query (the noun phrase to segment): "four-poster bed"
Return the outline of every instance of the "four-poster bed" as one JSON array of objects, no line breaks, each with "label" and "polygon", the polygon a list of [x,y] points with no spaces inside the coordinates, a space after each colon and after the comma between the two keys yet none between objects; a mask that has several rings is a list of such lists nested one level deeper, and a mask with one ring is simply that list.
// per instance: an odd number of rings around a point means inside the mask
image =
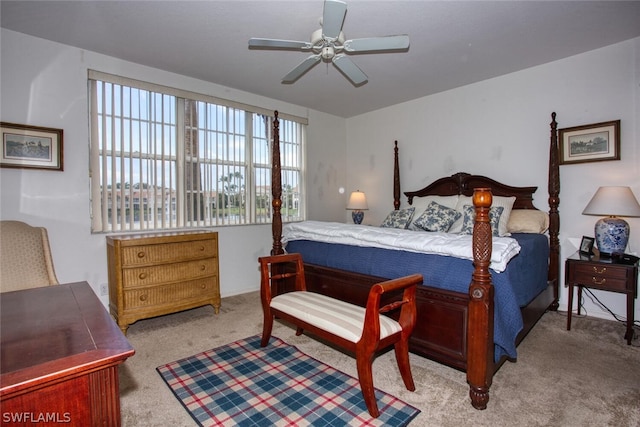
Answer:
[{"label": "four-poster bed", "polygon": [[[404,263],[398,256],[406,260],[406,273],[425,273],[424,285],[418,287],[416,298],[418,315],[417,324],[410,341],[410,350],[414,353],[466,372],[472,405],[478,409],[486,409],[493,375],[505,360],[515,358],[515,346],[525,337],[545,311],[557,309],[559,278],[559,180],[557,126],[554,112],[552,118],[549,152],[548,211],[548,235],[513,234],[522,248],[502,272],[493,271],[492,249],[502,237],[496,237],[491,224],[493,212],[491,206],[494,199],[513,198],[513,212],[537,211],[532,202],[537,187],[512,187],[483,176],[460,173],[439,179],[422,189],[404,193],[410,205],[422,197],[471,197],[475,216],[472,233],[468,241],[471,248],[472,260],[458,260],[450,256],[428,255],[375,248],[374,255],[358,253],[371,248],[354,247],[329,243],[287,241],[287,252],[301,252],[305,261],[307,289],[363,306],[371,286],[383,279],[395,278],[373,275],[370,270],[333,266],[327,261],[315,261],[323,245],[330,245],[330,252],[340,253],[343,260],[352,256],[359,259],[374,257],[377,266],[389,263],[395,267]],[[280,211],[281,193],[278,113],[275,112],[272,159],[273,255],[284,253],[283,228]],[[523,300],[516,299],[517,317],[508,311],[504,294],[511,282],[523,281],[526,276],[532,276],[539,287]],[[533,239],[539,242],[542,235],[544,241],[542,274],[528,274],[535,269],[528,261],[528,241]],[[459,270],[465,277],[462,288],[440,283],[431,270],[439,271]],[[400,210],[400,178],[397,141],[394,148],[394,211]],[[506,318],[518,317],[516,329],[502,319]],[[451,280],[446,272],[444,282]],[[288,287],[274,292],[288,291]],[[385,272],[388,277],[397,274]]]}]

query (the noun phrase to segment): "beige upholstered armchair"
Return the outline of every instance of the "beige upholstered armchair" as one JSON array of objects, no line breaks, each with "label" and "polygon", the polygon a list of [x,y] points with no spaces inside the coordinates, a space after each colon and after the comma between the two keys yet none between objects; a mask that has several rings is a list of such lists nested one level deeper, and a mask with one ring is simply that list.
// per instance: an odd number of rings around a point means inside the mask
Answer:
[{"label": "beige upholstered armchair", "polygon": [[5,292],[23,289],[59,284],[55,272],[46,228],[40,227],[34,227],[19,221],[0,221],[0,292]]}]

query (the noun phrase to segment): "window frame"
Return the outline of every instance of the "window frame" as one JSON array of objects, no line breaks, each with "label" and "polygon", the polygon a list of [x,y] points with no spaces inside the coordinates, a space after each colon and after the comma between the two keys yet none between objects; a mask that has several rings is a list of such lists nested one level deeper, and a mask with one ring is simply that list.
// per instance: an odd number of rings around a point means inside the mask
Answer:
[{"label": "window frame", "polygon": [[[88,76],[90,144],[90,177],[91,233],[127,233],[143,231],[163,231],[206,228],[219,226],[268,224],[272,222],[271,201],[271,152],[274,112],[262,108],[192,92],[90,70]],[[126,118],[123,107],[119,117],[115,108],[106,114],[107,108],[98,104],[97,89],[103,83],[117,86],[122,90],[145,91],[162,97],[169,96],[175,113],[174,134],[170,136],[170,149],[173,154],[159,161],[158,154],[134,151],[133,134],[120,136],[121,141],[111,134],[113,145],[120,143],[119,151],[110,146],[107,154],[106,144],[101,148],[101,137],[107,140],[105,129],[99,119],[111,122],[121,120],[120,126],[124,129],[124,122],[135,121],[131,111]],[[187,133],[194,122],[189,120],[186,104],[194,102],[197,116],[199,106],[223,108],[228,116],[239,113],[244,116],[244,128],[238,139],[244,138],[244,158],[236,159],[204,157],[200,152],[201,140],[185,142]],[[278,112],[280,125],[293,126],[297,133],[280,138],[281,149],[291,143],[296,148],[294,163],[286,161],[286,149],[281,153],[282,173],[297,173],[297,194],[286,193],[297,210],[297,216],[283,214],[283,222],[305,220],[305,160],[307,119]],[[220,168],[243,169],[244,189],[241,193],[244,201],[238,208],[237,220],[227,222],[219,221],[220,196],[224,205],[230,195],[227,191],[218,192],[217,180],[222,176],[210,174],[215,180],[215,187],[205,187],[200,179],[191,190],[185,184],[187,167],[198,167],[191,172],[199,176],[204,173],[200,167],[209,167],[217,172]],[[148,162],[154,167],[163,162],[171,169],[175,169],[175,181],[155,180],[153,188],[142,193],[141,188],[150,188],[148,181],[132,182],[126,187],[127,174],[121,171],[118,178],[111,176],[111,191],[105,192],[107,158],[123,167],[127,160],[133,164],[133,154],[137,155],[136,160]],[[196,120],[198,139],[201,132],[221,134],[226,138],[233,138],[232,146],[238,145],[229,128],[210,130]],[[267,163],[255,159],[254,146],[266,139]],[[161,212],[155,203],[148,208],[148,191],[157,199],[157,191],[163,192]],[[264,124],[266,135],[255,136],[253,122],[260,119],[269,122]],[[109,202],[114,203],[118,200],[119,212],[112,220],[109,215]],[[188,210],[186,201],[189,191],[197,196],[192,199],[193,204]],[[197,150],[196,156],[191,157],[187,152],[188,143],[197,144],[190,147],[191,154]],[[139,208],[127,210],[137,197]],[[266,211],[262,216],[257,213],[263,203]],[[169,195],[166,205],[164,201],[167,182]],[[126,138],[130,138],[128,152],[124,150]],[[112,124],[112,134],[122,128]],[[266,194],[268,198],[259,204],[258,199]],[[138,193],[133,193],[131,187],[138,185]],[[165,221],[167,207],[172,215]],[[258,184],[261,180],[264,187],[260,193]],[[210,213],[208,217],[201,214],[202,210]],[[162,119],[161,128],[168,123]],[[151,124],[154,118],[145,118]],[[147,201],[143,211],[142,200]],[[111,166],[115,175],[117,167]],[[176,209],[171,208],[175,199]],[[130,194],[125,196],[125,187]],[[154,136],[148,135],[150,141]]]}]

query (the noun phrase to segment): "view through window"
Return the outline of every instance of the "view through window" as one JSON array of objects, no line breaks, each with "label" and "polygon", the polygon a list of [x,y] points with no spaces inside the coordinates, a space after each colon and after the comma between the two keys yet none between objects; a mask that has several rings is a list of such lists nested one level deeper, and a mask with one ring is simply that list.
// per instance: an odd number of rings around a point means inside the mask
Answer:
[{"label": "view through window", "polygon": [[[273,115],[262,111],[250,111],[242,106],[212,102],[203,96],[188,96],[148,85],[90,79],[90,92],[92,232],[140,230],[158,230],[263,223],[271,223],[271,152]],[[280,140],[282,179],[282,221],[294,221],[304,218],[303,177],[303,159],[304,123],[280,118]]]}]

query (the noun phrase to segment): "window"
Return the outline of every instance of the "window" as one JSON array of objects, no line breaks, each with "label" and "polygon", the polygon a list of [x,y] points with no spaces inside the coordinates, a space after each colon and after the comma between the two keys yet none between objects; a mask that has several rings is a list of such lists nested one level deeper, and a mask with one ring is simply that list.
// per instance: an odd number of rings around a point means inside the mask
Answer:
[{"label": "window", "polygon": [[[206,96],[90,71],[89,83],[91,143],[90,158],[91,170],[92,232],[175,229],[230,225],[271,223],[271,171],[272,113],[258,108]],[[280,139],[282,182],[282,221],[300,220],[304,218],[304,199],[303,146],[306,120],[280,114]]]}]

